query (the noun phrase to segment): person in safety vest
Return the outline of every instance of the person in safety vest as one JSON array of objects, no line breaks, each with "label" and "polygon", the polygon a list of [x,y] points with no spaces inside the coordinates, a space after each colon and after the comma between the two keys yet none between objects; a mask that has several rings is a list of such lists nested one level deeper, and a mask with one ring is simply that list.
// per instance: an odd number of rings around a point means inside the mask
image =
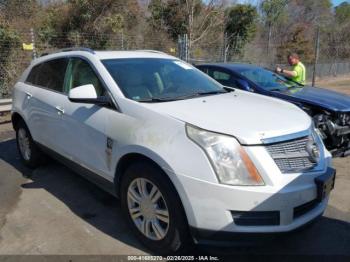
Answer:
[{"label": "person in safety vest", "polygon": [[283,69],[279,67],[276,68],[276,72],[285,76],[290,79],[303,85],[305,85],[306,75],[306,71],[305,67],[301,61],[300,61],[299,57],[296,53],[292,53],[287,56],[289,65],[292,66],[292,70],[289,70]]}]

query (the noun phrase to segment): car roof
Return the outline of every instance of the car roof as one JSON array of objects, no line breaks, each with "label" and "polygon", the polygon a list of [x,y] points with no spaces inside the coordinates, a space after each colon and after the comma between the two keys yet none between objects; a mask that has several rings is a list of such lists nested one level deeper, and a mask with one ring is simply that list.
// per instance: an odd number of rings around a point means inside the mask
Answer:
[{"label": "car roof", "polygon": [[163,58],[174,59],[174,57],[162,52],[151,50],[136,50],[132,51],[96,51],[95,53],[101,60],[106,59],[113,59],[132,58]]},{"label": "car roof", "polygon": [[135,58],[156,58],[173,59],[177,59],[172,56],[162,52],[153,50],[141,50],[119,51],[96,51],[86,48],[73,48],[71,49],[65,49],[54,51],[53,53],[45,54],[35,60],[35,62],[43,61],[55,58],[70,56],[75,55],[79,55],[94,56],[101,60],[108,59],[112,59]]},{"label": "car roof", "polygon": [[242,63],[206,63],[204,64],[198,64],[195,66],[215,66],[226,69],[236,71],[244,70],[249,69],[258,69],[262,67],[260,67],[255,65]]}]

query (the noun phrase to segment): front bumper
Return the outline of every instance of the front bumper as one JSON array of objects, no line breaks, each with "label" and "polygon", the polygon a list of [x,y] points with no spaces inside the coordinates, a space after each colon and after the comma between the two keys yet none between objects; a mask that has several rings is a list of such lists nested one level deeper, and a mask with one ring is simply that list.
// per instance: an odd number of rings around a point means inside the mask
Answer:
[{"label": "front bumper", "polygon": [[224,247],[235,247],[233,246],[242,247],[246,246],[248,247],[262,245],[266,245],[269,241],[273,241],[282,237],[287,237],[294,233],[300,232],[301,231],[312,225],[316,222],[321,218],[323,213],[322,213],[301,226],[290,231],[286,232],[262,233],[239,233],[233,232],[217,231],[205,230],[191,227],[190,230],[193,238],[196,244],[201,245],[206,245]]},{"label": "front bumper", "polygon": [[[305,225],[322,215],[328,203],[328,196],[320,201],[317,200],[317,188],[315,183],[305,183],[305,176],[308,176],[313,182],[316,177],[335,170],[329,167],[326,171],[315,174],[301,174],[287,184],[280,188],[268,185],[264,186],[245,186],[236,187],[196,180],[186,176],[178,176],[184,186],[185,194],[190,204],[191,212],[185,212],[192,217],[188,219],[194,240],[206,239],[207,240],[216,239],[220,236],[236,236],[244,233],[249,235],[254,234],[279,233],[292,231]],[[253,223],[237,223],[236,216],[238,212],[249,214],[258,214],[258,219],[249,220],[253,217],[248,217],[248,222],[253,220]],[[278,220],[276,223],[276,216],[272,216],[272,220],[265,216],[265,214],[274,215],[278,214]],[[259,225],[259,218],[262,215],[261,223]]]}]

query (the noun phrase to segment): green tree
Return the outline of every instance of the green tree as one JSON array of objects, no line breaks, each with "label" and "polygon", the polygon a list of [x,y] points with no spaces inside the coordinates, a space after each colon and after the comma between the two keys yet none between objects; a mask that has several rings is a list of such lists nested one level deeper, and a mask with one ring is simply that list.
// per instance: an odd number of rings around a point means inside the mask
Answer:
[{"label": "green tree", "polygon": [[257,12],[256,7],[252,6],[253,5],[238,4],[226,10],[225,28],[225,32],[227,36],[227,43],[225,49],[228,53],[229,57],[236,55],[241,55],[242,51],[245,46],[254,36],[256,32],[256,23],[258,15]]},{"label": "green tree", "polygon": [[[137,0],[121,1],[123,0],[68,0],[67,2],[63,2],[53,5],[47,7],[40,24],[39,35],[41,40],[54,47],[79,46],[84,46],[99,49],[109,48],[123,45],[123,32],[127,31],[128,35],[139,34],[133,30],[142,24],[139,6]],[[133,37],[130,37],[131,41],[133,41]]]},{"label": "green tree", "polygon": [[16,71],[16,65],[10,62],[15,54],[16,50],[19,50],[20,45],[20,41],[19,36],[16,31],[10,28],[8,24],[0,20],[0,80],[0,97],[5,96],[10,92],[10,88],[14,80],[17,76]]},{"label": "green tree", "polygon": [[326,54],[325,59],[336,62],[339,60],[348,60],[350,57],[350,47],[349,49],[350,41],[350,30],[349,32],[350,24],[350,3],[344,2],[335,8],[334,19],[333,24],[331,24],[329,28],[326,29],[324,33],[323,41],[322,49],[325,50],[321,53]]},{"label": "green tree", "polygon": [[148,11],[150,12],[150,16],[147,20],[147,21],[151,27],[156,28],[154,29],[166,30],[166,22],[167,9],[167,5],[164,1],[160,0],[152,0],[148,6]]},{"label": "green tree", "polygon": [[267,56],[269,56],[270,51],[270,47],[273,27],[281,21],[286,15],[286,8],[288,1],[289,0],[263,0],[260,6],[261,9],[262,17],[264,23],[267,28]]},{"label": "green tree", "polygon": [[337,23],[342,24],[350,21],[350,3],[346,2],[344,2],[335,8],[335,18],[337,22]]},{"label": "green tree", "polygon": [[171,0],[167,1],[157,0],[152,0],[149,6],[149,10],[151,14],[150,18],[148,20],[150,26],[159,31],[166,31],[173,40],[176,41],[179,35],[187,34],[188,38],[188,46],[190,50],[192,46],[207,38],[209,34],[217,30],[222,25],[223,21],[222,0],[216,0],[203,1],[199,0]]},{"label": "green tree", "polygon": [[184,9],[185,2],[181,0],[171,0],[166,2],[161,0],[152,0],[148,8],[151,13],[151,17],[147,20],[155,30],[161,30],[166,31],[173,40],[177,40],[178,36],[186,33],[187,31],[185,10]]},{"label": "green tree", "polygon": [[288,0],[288,11],[291,22],[297,24],[305,24],[309,27],[329,25],[328,24],[332,16],[332,5],[331,0],[316,0],[318,1],[310,0]]},{"label": "green tree", "polygon": [[305,27],[302,25],[298,25],[293,31],[289,33],[287,39],[282,44],[277,47],[277,58],[279,63],[286,63],[287,59],[287,55],[292,52],[298,54],[303,62],[309,63],[313,62],[314,56],[314,50],[313,41],[305,37]]},{"label": "green tree", "polygon": [[9,21],[17,19],[25,19],[30,20],[37,9],[38,7],[38,1],[34,0],[25,0],[27,1],[19,0],[0,0],[0,11],[4,13],[4,18],[8,21]]},{"label": "green tree", "polygon": [[[146,28],[145,41],[149,48],[167,51],[176,47],[175,43],[177,40],[178,34],[181,34],[186,31],[184,26],[185,22],[183,18],[180,16],[180,12],[176,11],[179,7],[178,3],[174,2],[167,2],[160,0],[152,0],[148,6],[148,11],[150,15],[146,20],[147,24]],[[175,10],[171,12],[170,4],[175,5]],[[174,19],[174,16],[179,16],[178,22]],[[173,26],[172,24],[174,20],[177,22]]]}]

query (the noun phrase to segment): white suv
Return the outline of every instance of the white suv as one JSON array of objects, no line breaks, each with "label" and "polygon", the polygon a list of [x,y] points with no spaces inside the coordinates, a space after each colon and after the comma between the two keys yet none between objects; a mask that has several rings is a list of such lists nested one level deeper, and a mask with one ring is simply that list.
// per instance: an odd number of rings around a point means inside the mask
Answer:
[{"label": "white suv", "polygon": [[53,156],[121,199],[122,209],[131,229],[145,246],[161,255],[182,250],[191,242],[229,241],[240,233],[270,233],[291,231],[309,222],[322,214],[326,207],[328,195],[334,184],[335,171],[331,166],[331,156],[325,148],[310,119],[302,110],[287,102],[224,87],[192,66],[174,57],[155,51],[111,51],[97,52],[87,49],[72,49],[44,56],[33,61],[14,88],[12,119],[21,158],[28,166],[35,167],[39,165],[44,152]]}]

